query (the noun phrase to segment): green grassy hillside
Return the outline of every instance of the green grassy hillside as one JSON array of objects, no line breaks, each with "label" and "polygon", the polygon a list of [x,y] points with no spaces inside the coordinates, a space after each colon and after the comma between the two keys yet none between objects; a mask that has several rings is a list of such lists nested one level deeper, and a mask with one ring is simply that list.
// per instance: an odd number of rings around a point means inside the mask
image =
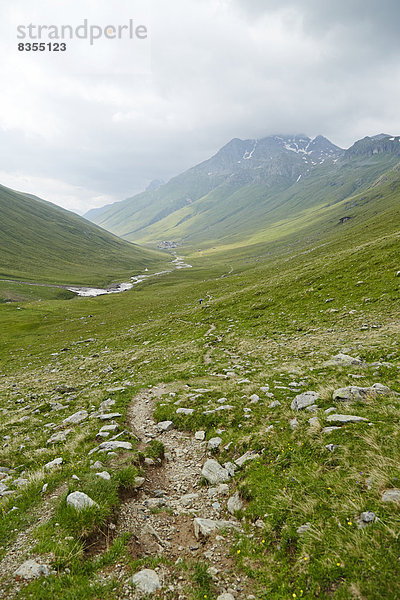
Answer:
[{"label": "green grassy hillside", "polygon": [[14,279],[39,282],[87,284],[103,285],[115,281],[157,265],[164,259],[156,252],[145,250],[120,239],[72,213],[37,198],[0,186],[0,279]]}]

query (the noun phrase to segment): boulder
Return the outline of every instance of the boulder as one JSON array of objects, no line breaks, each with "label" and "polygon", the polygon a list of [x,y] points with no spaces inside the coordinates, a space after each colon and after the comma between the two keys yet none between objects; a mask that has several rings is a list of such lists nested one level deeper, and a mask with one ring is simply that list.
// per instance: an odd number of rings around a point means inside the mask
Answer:
[{"label": "boulder", "polygon": [[340,388],[334,391],[333,396],[333,400],[336,402],[340,401],[343,402],[349,402],[360,401],[364,400],[367,396],[371,388],[367,388],[355,386],[348,386],[350,387]]},{"label": "boulder", "polygon": [[314,405],[319,398],[319,394],[314,391],[307,391],[303,393],[296,396],[295,397],[292,402],[291,405],[292,410],[296,410],[297,411],[302,410],[309,406]]}]

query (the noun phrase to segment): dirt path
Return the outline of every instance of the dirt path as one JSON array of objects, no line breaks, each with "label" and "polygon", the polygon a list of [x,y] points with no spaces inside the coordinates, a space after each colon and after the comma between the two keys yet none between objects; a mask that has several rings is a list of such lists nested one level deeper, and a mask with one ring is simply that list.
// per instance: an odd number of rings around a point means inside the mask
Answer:
[{"label": "dirt path", "polygon": [[[231,521],[239,527],[239,523],[226,511],[226,503],[230,493],[227,485],[211,488],[201,485],[201,470],[208,455],[206,442],[195,439],[193,435],[175,430],[160,433],[152,417],[155,400],[168,391],[167,386],[161,385],[148,390],[144,390],[136,396],[129,412],[129,425],[144,447],[149,440],[156,438],[164,443],[165,457],[161,465],[148,467],[144,485],[135,497],[128,500],[121,507],[117,530],[118,535],[127,532],[134,533],[134,543],[131,549],[134,556],[140,557],[145,556],[164,555],[174,562],[184,559],[208,560],[213,569],[216,587],[222,592],[228,589],[235,590],[235,598],[245,598],[243,581],[237,579],[233,561],[229,554],[231,533],[223,536],[214,532],[210,537],[195,536],[194,521],[195,517],[217,520],[221,519]],[[165,567],[163,576],[166,582],[172,575]],[[184,589],[185,582],[178,584]],[[187,598],[186,594],[178,597]],[[240,590],[243,585],[243,594]]]}]

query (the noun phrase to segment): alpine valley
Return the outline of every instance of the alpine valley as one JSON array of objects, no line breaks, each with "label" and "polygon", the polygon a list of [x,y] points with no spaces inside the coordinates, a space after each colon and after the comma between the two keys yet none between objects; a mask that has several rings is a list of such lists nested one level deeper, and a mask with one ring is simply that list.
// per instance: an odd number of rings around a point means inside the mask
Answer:
[{"label": "alpine valley", "polygon": [[[138,196],[89,212],[84,219],[32,196],[0,187],[0,597],[21,600],[119,600],[146,598],[173,600],[370,600],[399,598],[400,516],[400,354],[399,350],[400,234],[400,137],[383,134],[362,139],[345,151],[323,137],[275,135],[256,140],[232,140],[209,159],[165,183],[158,181]],[[103,287],[133,278],[139,283],[123,293],[85,298],[64,289],[72,285]]]}]

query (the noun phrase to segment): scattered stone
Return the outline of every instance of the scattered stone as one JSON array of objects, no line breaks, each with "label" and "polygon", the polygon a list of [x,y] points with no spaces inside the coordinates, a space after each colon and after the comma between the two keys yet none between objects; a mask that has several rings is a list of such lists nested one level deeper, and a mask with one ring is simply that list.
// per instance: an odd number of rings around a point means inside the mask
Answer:
[{"label": "scattered stone", "polygon": [[361,365],[363,364],[361,360],[345,354],[343,353],[339,353],[333,357],[328,361],[324,363],[324,366],[344,366]]},{"label": "scattered stone", "polygon": [[183,507],[188,508],[192,506],[195,501],[199,498],[199,494],[197,493],[192,493],[184,495],[180,498],[180,502]]},{"label": "scattered stone", "polygon": [[190,415],[194,413],[195,412],[194,409],[184,408],[178,408],[176,412],[178,414]]},{"label": "scattered stone", "polygon": [[157,574],[154,570],[148,569],[144,569],[134,575],[132,579],[132,583],[135,587],[137,591],[145,595],[154,594],[157,590],[161,589],[161,585],[160,580]]},{"label": "scattered stone", "polygon": [[331,407],[327,409],[323,412],[326,414],[331,414],[331,413],[336,411],[336,407]]},{"label": "scattered stone", "polygon": [[82,410],[77,412],[63,420],[63,424],[78,424],[84,421],[88,417],[88,413],[86,410]]},{"label": "scattered stone", "polygon": [[308,521],[307,523],[301,526],[297,529],[297,533],[300,535],[304,534],[312,528],[311,524]]},{"label": "scattered stone", "polygon": [[213,485],[226,482],[230,476],[227,470],[219,464],[216,460],[208,459],[205,463],[202,469],[202,475],[207,481]]},{"label": "scattered stone", "polygon": [[207,446],[208,450],[214,450],[218,449],[222,442],[222,439],[219,437],[216,437],[212,438],[208,441]]},{"label": "scattered stone", "polygon": [[234,596],[230,593],[223,593],[217,597],[217,600],[235,600]]},{"label": "scattered stone", "polygon": [[361,401],[365,399],[369,392],[371,388],[365,388],[357,386],[348,386],[350,387],[340,388],[334,391],[333,396],[333,401],[350,402]]},{"label": "scattered stone", "polygon": [[236,460],[235,459],[235,463],[238,467],[242,467],[246,462],[254,460],[260,457],[260,455],[255,451],[247,451],[246,453]]},{"label": "scattered stone", "polygon": [[297,427],[298,429],[299,424],[298,420],[296,418],[289,420],[289,424],[292,431],[294,431]]},{"label": "scattered stone", "polygon": [[102,414],[98,415],[98,418],[103,421],[110,420],[117,418],[122,417],[122,414],[118,413],[104,413],[106,414]]},{"label": "scattered stone", "polygon": [[330,433],[336,430],[340,430],[341,428],[342,427],[333,426],[329,426],[331,427],[326,427],[322,429],[322,433]]},{"label": "scattered stone", "polygon": [[97,476],[103,479],[108,481],[111,480],[111,475],[106,471],[102,471],[104,472],[97,472],[96,475]]},{"label": "scattered stone", "polygon": [[60,467],[63,462],[63,458],[59,457],[45,464],[44,467],[45,470],[50,470],[55,468]]},{"label": "scattered stone", "polygon": [[204,441],[206,436],[205,431],[198,431],[196,432],[195,433],[195,439],[199,441]]},{"label": "scattered stone", "polygon": [[117,441],[108,441],[100,444],[99,449],[99,450],[106,451],[112,451],[116,449],[120,449],[131,450],[133,445],[129,442]]},{"label": "scattered stone", "polygon": [[99,470],[103,468],[103,463],[99,461],[96,461],[90,468],[94,470]]},{"label": "scattered stone", "polygon": [[357,520],[358,527],[359,529],[364,528],[371,524],[371,523],[376,521],[377,519],[376,514],[371,511],[366,511],[361,513],[359,517],[355,520]]},{"label": "scattered stone", "polygon": [[320,422],[318,417],[313,417],[308,420],[310,427],[315,428],[319,428],[320,426]]},{"label": "scattered stone", "polygon": [[260,397],[256,394],[254,394],[250,396],[250,403],[252,404],[256,404],[260,401]]},{"label": "scattered stone", "polygon": [[162,421],[157,424],[157,429],[161,432],[166,432],[170,431],[174,429],[174,423],[171,421]]},{"label": "scattered stone", "polygon": [[319,394],[314,391],[308,391],[303,393],[296,396],[295,397],[292,402],[291,405],[292,410],[298,410],[296,411],[302,410],[309,406],[314,405],[319,398]]},{"label": "scattered stone", "polygon": [[340,447],[339,445],[330,443],[332,444],[330,444],[326,445],[325,448],[332,453],[338,448]]},{"label": "scattered stone", "polygon": [[240,497],[240,496],[239,492],[236,492],[233,496],[229,498],[227,505],[227,508],[229,512],[233,515],[238,511],[242,510],[243,506],[243,503]]},{"label": "scattered stone", "polygon": [[47,444],[54,444],[58,443],[65,442],[68,436],[72,431],[71,429],[66,429],[66,430],[58,432],[54,434],[47,440]]},{"label": "scattered stone", "polygon": [[269,404],[269,408],[273,408],[281,406],[281,402],[277,400],[275,401],[274,401]]},{"label": "scattered stone", "polygon": [[67,505],[72,507],[78,511],[83,510],[89,508],[93,506],[99,508],[99,505],[90,498],[89,496],[82,492],[77,491],[69,494],[66,499]]},{"label": "scattered stone", "polygon": [[327,421],[329,422],[344,423],[355,423],[364,422],[368,420],[365,418],[354,415],[334,414],[332,414],[327,417]]},{"label": "scattered stone", "polygon": [[145,478],[143,477],[135,477],[135,479],[133,485],[134,489],[136,489],[140,488],[144,485],[145,481]]},{"label": "scattered stone", "polygon": [[196,539],[199,539],[201,536],[205,537],[209,537],[212,533],[221,529],[228,528],[237,528],[237,524],[229,521],[198,518],[194,518],[194,530]]},{"label": "scattered stone", "polygon": [[20,477],[13,481],[13,485],[16,487],[22,487],[26,486],[29,482],[28,479]]},{"label": "scattered stone", "polygon": [[47,577],[50,573],[49,568],[45,565],[38,563],[34,560],[31,559],[26,561],[15,571],[14,575],[17,579],[30,580],[37,579],[43,576]]},{"label": "scattered stone", "polygon": [[386,490],[382,495],[382,501],[385,502],[391,502],[400,503],[400,489],[394,488],[392,489]]},{"label": "scattered stone", "polygon": [[208,489],[208,495],[211,499],[212,498],[216,496],[227,496],[229,493],[229,486],[224,483],[217,486],[218,487],[213,487]]}]

